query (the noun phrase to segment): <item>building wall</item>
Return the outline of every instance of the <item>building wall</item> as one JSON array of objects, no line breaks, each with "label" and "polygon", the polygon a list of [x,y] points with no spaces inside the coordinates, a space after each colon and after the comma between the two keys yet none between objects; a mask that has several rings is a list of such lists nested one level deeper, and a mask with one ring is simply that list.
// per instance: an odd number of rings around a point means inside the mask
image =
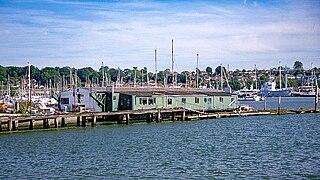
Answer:
[{"label": "building wall", "polygon": [[[195,110],[212,111],[232,110],[238,107],[236,96],[151,96],[147,97],[143,96],[132,96],[132,105],[131,109],[134,110],[156,109],[167,108],[183,108]],[[123,98],[129,99],[131,97],[127,95],[120,95],[120,101],[119,110],[129,110],[131,106],[126,106]]]},{"label": "building wall", "polygon": [[[73,111],[73,105],[84,105],[85,107],[86,108],[91,109],[91,110],[96,112],[99,111],[99,107],[97,105],[96,101],[91,97],[90,96],[90,91],[86,89],[78,88],[75,92],[76,96],[75,97],[75,104],[74,101],[73,90],[71,90],[65,91],[61,93],[61,107],[63,111],[65,106],[67,111]],[[79,99],[78,98],[79,96],[77,95],[80,95],[80,103],[78,103]],[[67,101],[69,102],[66,102]]]}]

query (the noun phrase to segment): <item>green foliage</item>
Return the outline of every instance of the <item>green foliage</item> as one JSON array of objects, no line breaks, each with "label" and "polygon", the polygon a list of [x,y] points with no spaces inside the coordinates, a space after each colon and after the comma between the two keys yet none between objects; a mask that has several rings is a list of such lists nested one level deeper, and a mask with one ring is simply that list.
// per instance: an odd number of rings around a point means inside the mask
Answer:
[{"label": "green foliage", "polygon": [[7,82],[7,69],[5,67],[1,66],[0,67],[0,81]]}]

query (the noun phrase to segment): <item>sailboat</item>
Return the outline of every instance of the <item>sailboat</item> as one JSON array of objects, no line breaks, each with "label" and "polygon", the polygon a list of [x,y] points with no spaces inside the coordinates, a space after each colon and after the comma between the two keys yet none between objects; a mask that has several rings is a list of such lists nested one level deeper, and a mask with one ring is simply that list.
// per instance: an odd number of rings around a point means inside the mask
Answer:
[{"label": "sailboat", "polygon": [[241,101],[260,101],[264,99],[259,95],[260,91],[258,88],[257,83],[258,76],[257,75],[257,69],[255,64],[255,82],[256,86],[254,90],[253,85],[252,83],[249,89],[245,87],[244,88],[234,92],[234,94],[238,95],[238,100]]}]

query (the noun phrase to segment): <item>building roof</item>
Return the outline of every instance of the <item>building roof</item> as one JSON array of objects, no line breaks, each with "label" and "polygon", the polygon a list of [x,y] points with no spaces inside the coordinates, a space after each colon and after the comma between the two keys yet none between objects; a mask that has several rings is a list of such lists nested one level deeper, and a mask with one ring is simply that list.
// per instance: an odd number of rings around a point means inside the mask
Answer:
[{"label": "building roof", "polygon": [[208,89],[185,88],[149,88],[145,87],[147,88],[116,88],[115,87],[114,92],[123,94],[139,96],[145,96],[164,95],[168,95],[172,96],[176,95],[183,96],[230,96],[231,94],[224,92],[220,90]]}]

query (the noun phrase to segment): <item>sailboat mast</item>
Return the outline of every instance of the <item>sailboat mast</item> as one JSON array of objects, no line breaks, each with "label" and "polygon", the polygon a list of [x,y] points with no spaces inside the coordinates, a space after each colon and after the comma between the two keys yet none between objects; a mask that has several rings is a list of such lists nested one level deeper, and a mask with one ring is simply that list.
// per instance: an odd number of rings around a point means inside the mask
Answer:
[{"label": "sailboat mast", "polygon": [[30,68],[30,64],[28,61],[28,108],[30,111],[30,115],[31,113],[31,76],[30,72],[31,72]]},{"label": "sailboat mast", "polygon": [[255,89],[259,89],[257,87],[258,76],[257,78],[257,72],[256,63],[255,66],[255,80],[256,78],[255,85]]},{"label": "sailboat mast", "polygon": [[174,51],[173,47],[174,49],[173,44],[173,38],[172,40],[172,47],[171,60],[172,64],[171,62],[172,68],[171,66],[172,77],[172,81],[173,85],[175,85],[175,81],[174,66],[174,60],[173,49]]},{"label": "sailboat mast", "polygon": [[105,82],[104,84],[105,80],[105,76],[104,69],[103,60],[102,63],[101,69],[102,77],[102,85],[100,86],[104,87],[104,86]]},{"label": "sailboat mast", "polygon": [[198,83],[199,76],[199,72],[198,74],[199,69],[198,71],[199,65],[199,58],[198,60],[199,55],[197,52],[197,61],[196,74],[196,88],[199,88],[199,81]]},{"label": "sailboat mast", "polygon": [[223,73],[222,64],[220,64],[220,80],[221,86],[221,90],[223,90]]},{"label": "sailboat mast", "polygon": [[281,83],[282,85],[281,78],[281,69],[282,71],[281,65],[281,61],[279,61],[279,80],[280,90],[282,88]]},{"label": "sailboat mast", "polygon": [[155,61],[155,86],[157,86],[157,79],[158,79],[157,75],[158,71],[157,73],[158,69],[157,64],[157,49],[155,49],[155,53],[154,57]]}]

